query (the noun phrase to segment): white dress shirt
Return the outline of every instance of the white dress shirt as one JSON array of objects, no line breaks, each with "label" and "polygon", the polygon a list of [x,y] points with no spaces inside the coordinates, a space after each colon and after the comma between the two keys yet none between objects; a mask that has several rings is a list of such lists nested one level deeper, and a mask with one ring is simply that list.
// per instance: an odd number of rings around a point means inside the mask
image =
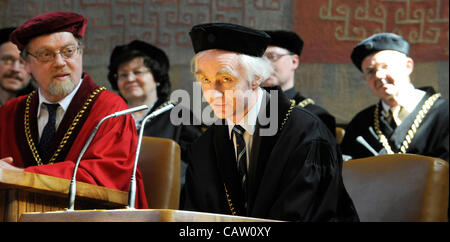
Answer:
[{"label": "white dress shirt", "polygon": [[[261,107],[264,91],[258,86],[258,97],[257,102],[253,106],[247,113],[237,124],[245,129],[245,132],[243,136],[246,145],[247,167],[247,171],[249,168],[249,160],[251,148],[252,147],[253,135],[255,131],[255,127],[258,115]],[[236,124],[234,124],[232,120],[227,119],[227,123],[229,131],[229,136],[233,141],[235,151],[235,155],[237,158],[237,152],[236,139],[232,132],[233,128]]]},{"label": "white dress shirt", "polygon": [[38,109],[37,114],[38,129],[39,135],[39,140],[42,135],[43,131],[44,128],[48,121],[49,115],[48,110],[46,105],[43,105],[43,103],[47,103],[54,104],[58,103],[59,107],[57,108],[56,117],[56,130],[57,130],[64,116],[64,115],[68,108],[74,96],[81,85],[81,84],[83,80],[81,79],[79,83],[73,91],[63,99],[58,102],[51,102],[47,100],[46,99],[42,94],[40,88],[38,89],[39,101]]},{"label": "white dress shirt", "polygon": [[[408,113],[408,114],[413,112],[416,107],[425,95],[427,93],[419,89],[415,89],[413,85],[411,84],[408,89],[407,91],[402,92],[402,93],[397,99],[397,101],[401,107],[403,107]],[[388,104],[383,101],[382,102],[382,106],[385,113],[386,114],[388,114],[391,108]]]}]

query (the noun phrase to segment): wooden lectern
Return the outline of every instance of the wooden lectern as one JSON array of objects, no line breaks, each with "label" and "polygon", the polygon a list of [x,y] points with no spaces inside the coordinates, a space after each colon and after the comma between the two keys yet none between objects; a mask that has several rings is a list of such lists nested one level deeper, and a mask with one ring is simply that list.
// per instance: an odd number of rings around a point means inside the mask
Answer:
[{"label": "wooden lectern", "polygon": [[[28,212],[38,212],[61,211],[67,208],[70,180],[40,174],[3,169],[0,169],[0,221],[10,222],[19,221],[21,214]],[[113,209],[124,208],[128,202],[128,193],[121,191],[85,183],[81,182],[77,182],[77,187],[75,207],[76,210],[85,209]]]},{"label": "wooden lectern", "polygon": [[281,222],[279,221],[248,217],[227,215],[210,213],[168,209],[136,209],[132,210],[122,209],[116,210],[89,210],[67,211],[61,211],[42,213],[24,213],[19,222]]},{"label": "wooden lectern", "polygon": [[77,182],[77,187],[75,207],[75,211],[65,211],[68,201],[68,191],[70,180],[40,174],[3,169],[0,169],[0,222],[15,222],[19,221],[40,222],[60,221],[71,222],[111,222],[115,221],[128,222],[229,222],[269,222],[274,220],[272,220],[217,214],[186,211],[167,209],[142,209],[130,210],[124,209],[128,202],[128,193],[121,191],[85,183],[81,182]]}]

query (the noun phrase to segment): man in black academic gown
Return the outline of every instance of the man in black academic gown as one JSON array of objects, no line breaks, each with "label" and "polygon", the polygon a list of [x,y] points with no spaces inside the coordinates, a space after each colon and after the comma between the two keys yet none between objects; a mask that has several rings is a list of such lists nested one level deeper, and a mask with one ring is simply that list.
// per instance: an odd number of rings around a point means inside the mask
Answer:
[{"label": "man in black academic gown", "polygon": [[316,104],[311,98],[307,98],[301,95],[300,92],[296,91],[294,85],[295,72],[300,64],[300,58],[303,48],[304,43],[300,36],[296,32],[281,30],[277,30],[275,31],[264,31],[271,37],[271,41],[264,54],[272,63],[274,68],[274,73],[267,79],[262,82],[261,86],[265,87],[280,86],[286,96],[290,99],[295,100],[297,106],[303,107],[319,117],[324,122],[331,132],[335,135],[336,125],[335,118],[326,110],[322,107]]},{"label": "man in black academic gown", "polygon": [[193,27],[190,33],[195,53],[192,66],[196,79],[201,85],[203,95],[219,119],[192,146],[188,154],[190,158],[182,200],[181,209],[224,214],[293,221],[359,221],[355,209],[342,181],[342,158],[334,137],[320,119],[305,109],[297,107],[294,102],[289,101],[278,87],[268,92],[259,87],[261,82],[271,75],[272,69],[269,61],[262,57],[271,37],[264,32],[233,24],[216,23],[197,25]]},{"label": "man in black academic gown", "polygon": [[378,103],[363,110],[354,117],[346,128],[346,133],[341,146],[343,154],[358,158],[372,156],[376,154],[410,153],[441,158],[448,161],[449,157],[449,102],[445,99],[431,87],[415,88],[411,83],[410,75],[413,71],[414,61],[408,56],[409,46],[407,41],[400,36],[390,33],[381,33],[372,36],[356,45],[350,57],[355,65],[363,74],[372,92],[381,99]]}]

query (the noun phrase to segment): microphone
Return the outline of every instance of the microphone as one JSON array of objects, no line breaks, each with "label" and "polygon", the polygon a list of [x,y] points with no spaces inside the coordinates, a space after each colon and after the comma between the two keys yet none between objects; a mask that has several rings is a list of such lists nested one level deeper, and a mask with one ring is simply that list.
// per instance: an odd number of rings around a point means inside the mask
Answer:
[{"label": "microphone", "polygon": [[370,125],[369,129],[368,129],[372,136],[377,140],[379,139],[378,135],[377,135],[374,130]]},{"label": "microphone", "polygon": [[377,156],[380,154],[374,150],[366,141],[362,136],[358,136],[356,139],[356,141],[362,145],[368,150],[375,156]]},{"label": "microphone", "polygon": [[128,204],[127,208],[130,209],[134,209],[135,207],[136,185],[136,174],[140,149],[142,142],[143,133],[145,126],[146,123],[151,119],[157,116],[174,108],[177,103],[178,102],[175,102],[169,101],[168,104],[156,110],[145,117],[142,122],[141,126],[139,130],[138,142],[136,150],[136,154],[135,158],[134,165],[130,182],[128,197]]},{"label": "microphone", "polygon": [[86,143],[82,149],[76,161],[72,177],[70,184],[68,196],[69,198],[68,206],[67,210],[72,211],[74,210],[74,206],[76,191],[76,175],[78,167],[82,157],[93,139],[100,125],[105,121],[110,118],[116,117],[147,109],[149,108],[145,105],[140,106],[116,112],[103,118],[104,119],[100,120],[89,137]]}]

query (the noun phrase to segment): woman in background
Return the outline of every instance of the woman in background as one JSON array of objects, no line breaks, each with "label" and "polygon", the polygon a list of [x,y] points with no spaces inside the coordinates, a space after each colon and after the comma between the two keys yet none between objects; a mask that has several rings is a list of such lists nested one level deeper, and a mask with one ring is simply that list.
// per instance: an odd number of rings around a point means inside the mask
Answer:
[{"label": "woman in background", "polygon": [[[134,40],[128,44],[115,47],[111,55],[110,59],[108,79],[113,89],[119,91],[120,95],[125,99],[130,108],[142,105],[147,105],[150,109],[139,112],[133,113],[137,128],[139,131],[143,119],[149,114],[163,107],[171,102],[169,98],[171,86],[168,73],[170,65],[169,60],[164,51],[155,46],[139,40]],[[144,132],[145,136],[159,137],[172,139],[180,145],[181,151],[181,184],[184,184],[185,169],[187,165],[183,160],[188,145],[201,135],[201,131],[200,126],[188,125],[175,125],[170,121],[171,112],[167,111],[152,119],[145,125]],[[193,117],[192,112],[188,112],[190,115],[190,124],[193,124]]]}]

